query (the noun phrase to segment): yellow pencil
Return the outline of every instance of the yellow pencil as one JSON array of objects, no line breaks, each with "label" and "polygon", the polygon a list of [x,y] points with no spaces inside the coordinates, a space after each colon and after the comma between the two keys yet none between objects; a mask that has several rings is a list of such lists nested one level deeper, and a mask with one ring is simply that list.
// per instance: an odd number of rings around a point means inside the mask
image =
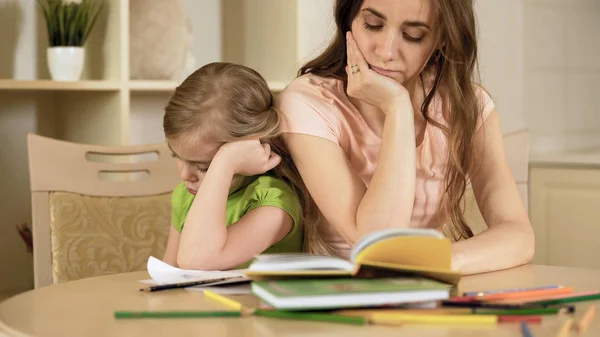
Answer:
[{"label": "yellow pencil", "polygon": [[445,315],[435,314],[431,315],[427,314],[411,314],[389,313],[373,313],[370,320],[374,324],[396,325],[411,324],[416,323],[456,325],[475,325],[492,326],[497,324],[497,315]]},{"label": "yellow pencil", "polygon": [[567,337],[569,336],[569,332],[571,328],[573,321],[573,319],[571,318],[567,319],[560,329],[557,334],[556,337]]},{"label": "yellow pencil", "polygon": [[575,328],[578,333],[584,333],[587,329],[594,317],[596,309],[596,305],[590,305],[580,320],[576,323]]},{"label": "yellow pencil", "polygon": [[245,307],[242,303],[239,302],[226,297],[208,290],[204,290],[204,296],[234,310],[237,310],[241,312],[246,315],[254,313],[254,309]]}]

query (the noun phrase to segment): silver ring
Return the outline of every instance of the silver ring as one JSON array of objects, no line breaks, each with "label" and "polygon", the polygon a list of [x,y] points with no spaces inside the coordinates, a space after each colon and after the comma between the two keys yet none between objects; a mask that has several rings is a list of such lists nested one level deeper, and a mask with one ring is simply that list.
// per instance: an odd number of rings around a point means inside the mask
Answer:
[{"label": "silver ring", "polygon": [[360,72],[360,70],[357,64],[353,64],[352,66],[351,64],[351,72],[352,74],[356,74],[356,73]]}]

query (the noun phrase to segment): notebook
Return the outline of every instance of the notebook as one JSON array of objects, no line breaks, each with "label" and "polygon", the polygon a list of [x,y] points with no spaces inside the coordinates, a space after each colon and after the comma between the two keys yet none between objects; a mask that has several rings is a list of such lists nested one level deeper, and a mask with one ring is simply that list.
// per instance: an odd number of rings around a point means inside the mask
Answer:
[{"label": "notebook", "polygon": [[261,254],[256,257],[255,262],[251,264],[245,274],[253,280],[266,280],[276,278],[282,278],[352,276],[365,272],[372,274],[378,271],[386,274],[409,275],[416,275],[430,278],[454,285],[458,284],[461,274],[451,269],[451,241],[439,232],[433,229],[395,228],[370,233],[361,238],[352,249],[350,261],[337,257],[312,255],[303,253],[281,254]]},{"label": "notebook", "polygon": [[300,279],[286,279],[252,282],[251,287],[252,293],[273,308],[283,310],[311,310],[334,309],[356,307],[369,307],[394,306],[409,303],[420,303],[448,299],[451,285],[429,279],[414,277],[407,278],[380,278],[372,279],[350,278]]}]

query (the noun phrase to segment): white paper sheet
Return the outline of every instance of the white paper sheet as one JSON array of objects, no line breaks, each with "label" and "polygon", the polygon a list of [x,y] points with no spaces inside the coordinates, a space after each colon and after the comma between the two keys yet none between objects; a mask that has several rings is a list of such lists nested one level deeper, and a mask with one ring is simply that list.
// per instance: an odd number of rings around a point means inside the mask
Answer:
[{"label": "white paper sheet", "polygon": [[153,281],[159,284],[166,284],[186,282],[214,279],[240,276],[244,276],[245,270],[215,271],[186,270],[174,267],[152,256],[150,256],[147,263],[147,270]]}]

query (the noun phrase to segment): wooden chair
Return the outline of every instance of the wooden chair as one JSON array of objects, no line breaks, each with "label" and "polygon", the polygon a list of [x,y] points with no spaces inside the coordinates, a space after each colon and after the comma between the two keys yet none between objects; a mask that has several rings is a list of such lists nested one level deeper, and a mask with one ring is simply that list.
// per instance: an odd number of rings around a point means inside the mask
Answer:
[{"label": "wooden chair", "polygon": [[35,287],[72,280],[115,273],[144,270],[147,259],[151,255],[162,257],[166,245],[171,217],[170,194],[180,180],[176,165],[165,144],[114,147],[79,144],[28,134],[29,165],[32,200]]},{"label": "wooden chair", "polygon": [[[529,151],[530,147],[529,140],[529,130],[521,130],[515,132],[504,134],[504,148],[508,164],[510,168],[514,178],[526,211],[528,211],[528,181]],[[464,197],[465,205],[465,216],[467,223],[475,235],[476,234],[488,228],[480,212],[472,190],[469,185]]]}]

